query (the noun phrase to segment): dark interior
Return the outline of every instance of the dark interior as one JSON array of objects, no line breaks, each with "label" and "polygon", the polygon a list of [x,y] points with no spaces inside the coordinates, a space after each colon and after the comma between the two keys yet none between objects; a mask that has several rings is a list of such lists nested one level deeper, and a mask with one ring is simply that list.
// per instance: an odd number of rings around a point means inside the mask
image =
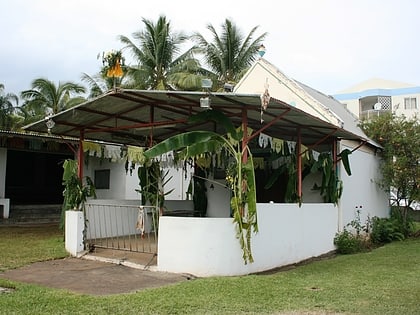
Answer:
[{"label": "dark interior", "polygon": [[66,154],[57,154],[38,152],[34,152],[14,150],[9,149],[7,153],[6,186],[5,196],[10,199],[14,205],[35,204],[61,204],[63,201],[63,188],[62,184],[63,166],[64,159],[72,159],[73,156]]}]

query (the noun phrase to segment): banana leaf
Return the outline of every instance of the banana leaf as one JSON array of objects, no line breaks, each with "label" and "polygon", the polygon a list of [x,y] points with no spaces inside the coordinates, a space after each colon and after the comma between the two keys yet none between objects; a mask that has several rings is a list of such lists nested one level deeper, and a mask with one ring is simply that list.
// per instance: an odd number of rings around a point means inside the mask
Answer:
[{"label": "banana leaf", "polygon": [[201,153],[210,152],[214,152],[213,148],[214,149],[218,144],[219,148],[224,141],[222,136],[218,134],[213,132],[203,131],[192,131],[181,134],[178,134],[167,139],[157,144],[145,152],[144,154],[147,158],[151,159],[155,157],[159,156],[170,151],[175,151],[183,149],[188,148],[188,151],[184,151],[185,157],[190,157]]},{"label": "banana leaf", "polygon": [[345,149],[337,156],[341,157],[342,162],[347,174],[350,176],[351,176],[351,171],[349,161],[349,155],[353,152],[348,149]]},{"label": "banana leaf", "polygon": [[189,118],[188,122],[193,123],[200,123],[205,122],[212,121],[219,125],[223,126],[226,130],[227,133],[231,135],[231,137],[237,141],[240,141],[242,137],[242,132],[238,132],[229,118],[219,110],[208,110],[199,113]]}]

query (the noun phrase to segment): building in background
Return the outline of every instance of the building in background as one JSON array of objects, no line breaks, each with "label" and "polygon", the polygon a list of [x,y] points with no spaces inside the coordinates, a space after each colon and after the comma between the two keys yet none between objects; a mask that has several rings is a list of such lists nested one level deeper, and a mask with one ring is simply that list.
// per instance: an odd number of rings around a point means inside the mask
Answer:
[{"label": "building in background", "polygon": [[406,83],[375,78],[363,82],[354,86],[339,92],[333,96],[347,107],[347,109],[360,119],[368,119],[385,113],[394,112],[398,115],[403,115],[410,118],[419,113],[420,91],[420,86]]}]

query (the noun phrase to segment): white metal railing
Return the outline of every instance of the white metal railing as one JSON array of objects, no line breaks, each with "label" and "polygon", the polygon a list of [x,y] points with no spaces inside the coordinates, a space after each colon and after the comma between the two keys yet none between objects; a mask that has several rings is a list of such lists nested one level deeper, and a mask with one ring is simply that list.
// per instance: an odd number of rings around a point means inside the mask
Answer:
[{"label": "white metal railing", "polygon": [[96,247],[122,250],[157,254],[157,211],[155,206],[146,206],[122,204],[100,203],[86,203],[86,237],[89,248]]},{"label": "white metal railing", "polygon": [[390,113],[390,110],[375,110],[371,109],[373,110],[366,110],[361,112],[359,116],[359,117],[361,120],[366,119],[368,120],[373,118],[378,117],[385,114]]}]

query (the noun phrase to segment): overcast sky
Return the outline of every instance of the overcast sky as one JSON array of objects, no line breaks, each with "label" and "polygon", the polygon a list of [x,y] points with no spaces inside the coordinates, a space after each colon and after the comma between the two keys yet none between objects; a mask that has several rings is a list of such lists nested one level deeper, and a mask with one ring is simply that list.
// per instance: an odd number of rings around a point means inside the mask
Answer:
[{"label": "overcast sky", "polygon": [[0,83],[4,84],[6,92],[18,94],[23,90],[28,89],[35,78],[44,77],[55,82],[70,81],[81,83],[80,77],[83,72],[94,76],[99,70],[102,62],[96,58],[100,52],[123,48],[117,37],[123,35],[132,38],[132,33],[143,29],[142,17],[156,22],[160,15],[165,15],[170,21],[173,30],[188,33],[199,32],[211,40],[205,26],[210,23],[218,30],[225,19],[230,18],[246,35],[255,26],[259,26],[257,33],[269,32],[264,43],[267,51],[264,57],[287,75],[327,94],[332,94],[368,79],[375,77],[420,85],[420,1],[404,0],[353,0],[349,1],[327,0],[245,0],[237,1],[215,0],[209,1],[177,0],[121,0],[117,1],[99,0],[0,0],[0,25],[1,35],[0,58]]}]

